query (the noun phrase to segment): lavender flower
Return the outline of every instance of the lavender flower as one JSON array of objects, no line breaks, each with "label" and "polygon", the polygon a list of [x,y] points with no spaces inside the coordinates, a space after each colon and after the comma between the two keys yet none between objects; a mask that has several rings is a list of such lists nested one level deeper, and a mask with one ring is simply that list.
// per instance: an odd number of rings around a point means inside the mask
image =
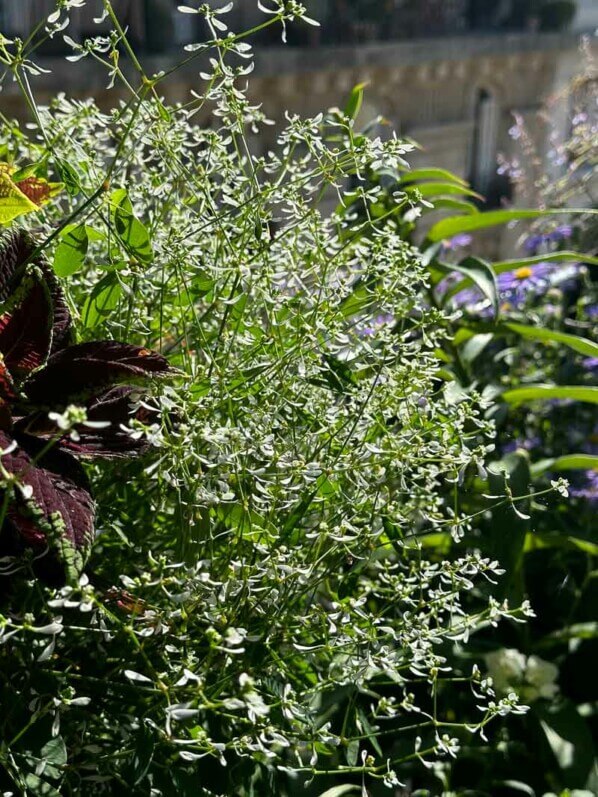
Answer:
[{"label": "lavender flower", "polygon": [[[543,294],[552,287],[567,289],[573,286],[579,274],[580,267],[578,264],[564,267],[560,264],[544,263],[539,263],[533,266],[520,268],[510,272],[506,272],[498,276],[497,281],[500,304],[503,309],[517,309],[524,305],[529,298]],[[489,317],[492,313],[492,309],[479,290],[474,287],[459,292],[453,298],[453,303],[458,307],[466,307],[469,311],[481,316]]]},{"label": "lavender flower", "polygon": [[444,241],[443,244],[443,249],[446,251],[454,251],[461,248],[465,248],[471,245],[473,239],[472,236],[466,233],[460,233],[451,238]]},{"label": "lavender flower", "polygon": [[586,500],[593,506],[598,506],[598,471],[594,470],[589,470],[584,472],[583,479],[579,485],[570,488],[570,495]]},{"label": "lavender flower", "polygon": [[540,437],[534,434],[533,436],[521,439],[514,438],[503,446],[503,453],[512,453],[519,449],[530,451],[540,446],[542,441]]},{"label": "lavender flower", "polygon": [[551,244],[557,244],[562,241],[569,239],[573,233],[573,229],[571,225],[561,225],[550,232],[532,235],[527,238],[524,243],[524,248],[531,254],[537,253],[540,248],[545,244],[549,249]]},{"label": "lavender flower", "polygon": [[360,337],[367,337],[376,335],[377,333],[382,327],[393,324],[395,320],[394,316],[390,314],[380,314],[371,320],[370,325],[359,330],[357,333]]}]

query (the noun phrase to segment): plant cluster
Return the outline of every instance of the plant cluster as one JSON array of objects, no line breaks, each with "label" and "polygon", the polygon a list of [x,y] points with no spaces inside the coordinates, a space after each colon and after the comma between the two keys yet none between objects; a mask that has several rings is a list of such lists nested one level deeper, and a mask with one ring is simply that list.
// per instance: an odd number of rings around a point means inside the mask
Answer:
[{"label": "plant cluster", "polygon": [[[256,156],[251,139],[269,122],[242,90],[251,68],[251,38],[227,30],[227,8],[181,6],[181,13],[202,14],[212,39],[188,47],[187,62],[198,59],[202,86],[186,104],[168,107],[159,93],[164,75],[146,75],[109,1],[102,3],[113,32],[80,43],[68,38],[68,11],[79,2],[58,2],[56,13],[25,42],[0,39],[0,61],[22,89],[33,119],[27,132],[4,118],[0,135],[0,222],[13,225],[5,241],[25,242],[25,256],[2,256],[6,274],[21,263],[0,321],[0,346],[15,387],[11,422],[44,439],[44,456],[145,450],[142,459],[90,463],[87,469],[97,502],[96,537],[87,566],[68,567],[63,583],[49,587],[37,576],[35,548],[7,551],[0,623],[3,703],[0,783],[6,791],[27,794],[270,794],[415,793],[418,788],[478,788],[495,795],[513,779],[497,766],[471,786],[459,775],[459,756],[475,763],[489,754],[488,737],[520,724],[529,704],[544,706],[558,691],[554,666],[540,650],[519,646],[533,612],[521,581],[523,552],[539,538],[528,525],[542,501],[560,506],[568,488],[554,460],[532,476],[527,455],[502,451],[501,427],[517,435],[529,416],[508,411],[540,398],[595,400],[595,387],[556,382],[555,371],[530,370],[525,361],[545,342],[557,369],[566,350],[596,357],[597,346],[586,337],[525,323],[533,291],[521,293],[520,284],[546,285],[566,297],[564,284],[539,275],[534,254],[493,266],[474,257],[456,258],[456,247],[479,228],[542,216],[543,210],[480,212],[463,180],[439,169],[408,170],[410,144],[355,129],[363,88],[354,90],[345,109],[308,119],[289,116],[273,150]],[[108,82],[129,93],[111,112],[61,95],[44,108],[37,105],[29,77],[37,72],[35,48],[45,36],[64,35],[82,69],[89,58],[106,66]],[[1,331],[24,282],[50,309],[29,318],[38,357],[13,373]],[[11,467],[27,444],[14,435],[17,447],[0,455],[7,520],[0,533],[4,542],[22,502],[37,498],[30,467]],[[281,27],[306,16],[301,3],[270,2],[257,29]],[[50,330],[57,299],[78,340],[53,353]],[[148,396],[131,387],[150,372],[175,375]],[[451,214],[420,232],[420,221],[440,207]],[[579,262],[574,252],[547,252],[548,263]],[[47,382],[56,358],[78,361]],[[571,274],[576,286],[588,279],[586,267]],[[523,341],[518,365],[509,340]],[[51,539],[69,538],[59,521]],[[209,112],[211,127],[195,124]]]}]

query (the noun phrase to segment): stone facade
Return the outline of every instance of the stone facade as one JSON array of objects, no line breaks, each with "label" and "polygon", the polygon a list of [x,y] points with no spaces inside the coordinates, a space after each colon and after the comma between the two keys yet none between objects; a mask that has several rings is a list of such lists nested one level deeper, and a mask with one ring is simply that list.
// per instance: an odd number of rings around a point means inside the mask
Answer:
[{"label": "stone facade", "polygon": [[[373,41],[362,44],[302,47],[264,46],[256,48],[256,69],[250,80],[250,98],[262,103],[267,116],[280,121],[285,110],[311,116],[332,106],[341,106],[354,84],[368,82],[360,123],[380,115],[389,121],[388,128],[415,139],[423,148],[410,158],[414,165],[438,165],[478,182],[478,187],[499,203],[504,186],[491,184],[496,175],[493,165],[499,152],[508,153],[512,142],[508,134],[515,111],[530,119],[544,101],[580,69],[579,28],[598,24],[598,3],[590,5],[581,0],[578,13],[577,32],[543,33],[530,31],[487,34],[471,32],[458,35],[402,41]],[[73,65],[60,58],[41,59],[41,64],[53,70],[51,75],[37,77],[32,88],[41,102],[59,89],[68,88],[70,94],[95,95],[102,105],[104,98],[105,75],[89,59]],[[200,61],[194,61],[173,73],[161,86],[168,99],[186,101],[191,89],[201,90]],[[129,20],[135,36],[143,40],[146,19],[139,15],[140,0],[115,0],[115,4]],[[168,69],[181,58],[181,51],[161,55],[147,54],[142,59],[149,74]],[[14,86],[6,81],[0,100],[4,114],[21,116],[24,111]],[[255,1],[239,3],[240,24],[254,23]],[[252,144],[257,150],[270,148],[273,141],[263,134]],[[38,13],[45,0],[17,0],[29,4],[31,13]],[[77,23],[83,30],[89,21],[82,16]],[[561,125],[567,126],[567,113],[561,113]],[[184,39],[188,33],[179,27],[179,37]],[[150,0],[167,4],[169,0]]]}]

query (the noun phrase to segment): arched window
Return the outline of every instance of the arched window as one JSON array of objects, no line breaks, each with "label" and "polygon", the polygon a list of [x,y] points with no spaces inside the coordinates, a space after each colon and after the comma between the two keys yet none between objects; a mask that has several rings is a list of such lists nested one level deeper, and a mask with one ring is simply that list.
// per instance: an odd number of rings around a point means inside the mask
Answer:
[{"label": "arched window", "polygon": [[479,88],[475,98],[473,139],[471,153],[470,181],[475,190],[483,194],[487,191],[497,170],[496,157],[497,153],[498,106],[495,97],[491,91],[485,88]]}]

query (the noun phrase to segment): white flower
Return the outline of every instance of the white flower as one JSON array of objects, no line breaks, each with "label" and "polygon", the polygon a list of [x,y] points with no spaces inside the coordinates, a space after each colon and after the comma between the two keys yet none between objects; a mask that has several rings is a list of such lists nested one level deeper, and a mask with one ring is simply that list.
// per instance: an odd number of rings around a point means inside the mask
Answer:
[{"label": "white flower", "polygon": [[536,688],[539,697],[546,698],[552,698],[559,692],[559,687],[555,682],[558,676],[558,668],[552,663],[542,659],[537,656],[533,655],[528,658],[525,676],[527,682]]},{"label": "white flower", "polygon": [[526,665],[526,658],[521,652],[515,649],[504,649],[504,648],[486,655],[485,659],[489,674],[492,678],[496,691],[506,695],[513,686],[523,682]]},{"label": "white flower", "polygon": [[559,687],[555,682],[558,676],[558,668],[553,664],[534,655],[527,657],[516,649],[501,649],[485,656],[485,660],[496,692],[505,695],[515,691],[523,700],[530,703],[540,698],[552,698],[559,692]]},{"label": "white flower", "polygon": [[569,483],[567,480],[560,476],[558,480],[551,480],[551,485],[553,489],[564,497],[568,497],[569,493],[568,491]]}]

